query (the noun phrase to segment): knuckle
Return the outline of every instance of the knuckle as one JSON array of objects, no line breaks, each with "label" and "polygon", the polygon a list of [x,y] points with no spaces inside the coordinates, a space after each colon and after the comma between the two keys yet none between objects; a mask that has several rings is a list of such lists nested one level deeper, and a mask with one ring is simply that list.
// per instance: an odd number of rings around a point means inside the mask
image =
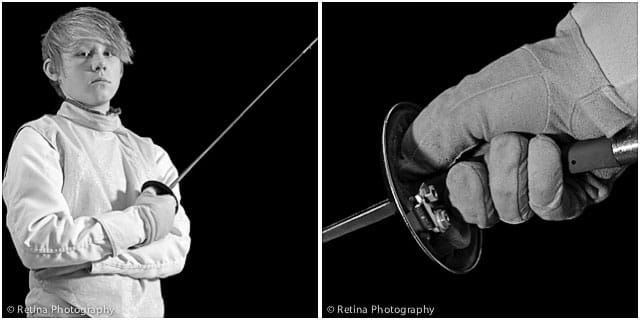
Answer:
[{"label": "knuckle", "polygon": [[501,220],[506,223],[515,225],[523,223],[531,219],[534,215],[533,211],[528,208],[522,208],[519,210],[516,209],[507,216],[501,216]]},{"label": "knuckle", "polygon": [[479,168],[477,168],[470,164],[465,162],[461,162],[453,166],[448,173],[446,181],[447,185],[453,196],[454,195],[475,194],[481,192],[483,188],[482,175]]},{"label": "knuckle", "polygon": [[541,219],[545,221],[561,221],[566,220],[579,215],[579,210],[568,210],[565,208],[554,208],[543,206],[539,206],[531,205],[533,212]]},{"label": "knuckle", "polygon": [[546,135],[541,134],[537,135],[529,141],[529,149],[531,153],[537,153],[544,154],[549,152],[553,152],[560,153],[560,148],[553,139]]},{"label": "knuckle", "polygon": [[517,166],[525,160],[528,152],[528,140],[524,137],[515,133],[504,133],[495,137],[491,141],[490,152],[493,165],[497,167],[498,169],[503,166]]},{"label": "knuckle", "polygon": [[500,220],[508,224],[513,224],[511,225],[520,224],[528,220],[528,218],[520,216],[517,212],[508,212],[508,214],[500,214]]},{"label": "knuckle", "polygon": [[526,220],[521,219],[517,217],[515,218],[505,219],[501,218],[501,221],[506,223],[508,224],[515,225],[520,224],[526,221]]},{"label": "knuckle", "polygon": [[561,220],[558,215],[554,214],[550,211],[546,210],[542,211],[539,211],[535,213],[543,220],[548,221],[559,221]]},{"label": "knuckle", "polygon": [[520,134],[513,132],[506,132],[495,136],[491,141],[492,145],[494,143],[502,145],[511,148],[515,149],[519,149],[523,146],[523,142],[527,142],[526,138]]}]

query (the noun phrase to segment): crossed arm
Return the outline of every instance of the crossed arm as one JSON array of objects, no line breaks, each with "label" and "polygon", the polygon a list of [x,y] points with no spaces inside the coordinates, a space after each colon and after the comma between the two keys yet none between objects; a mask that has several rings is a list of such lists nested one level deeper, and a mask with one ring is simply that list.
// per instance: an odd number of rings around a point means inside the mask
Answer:
[{"label": "crossed arm", "polygon": [[[171,233],[164,238],[144,246],[139,246],[146,238],[143,223],[139,215],[142,206],[131,206],[122,210],[94,213],[73,214],[62,192],[63,182],[63,169],[60,164],[60,155],[54,144],[34,129],[25,126],[17,135],[8,159],[3,184],[3,195],[7,208],[7,226],[22,262],[28,269],[37,270],[40,278],[51,277],[74,270],[86,268],[93,274],[119,274],[135,278],[162,278],[178,273],[183,269],[190,242],[189,232],[190,224],[183,208],[179,206]],[[155,158],[160,181],[168,182],[177,177],[177,172],[165,151],[157,146]],[[177,186],[174,190],[179,202],[180,194]]]}]

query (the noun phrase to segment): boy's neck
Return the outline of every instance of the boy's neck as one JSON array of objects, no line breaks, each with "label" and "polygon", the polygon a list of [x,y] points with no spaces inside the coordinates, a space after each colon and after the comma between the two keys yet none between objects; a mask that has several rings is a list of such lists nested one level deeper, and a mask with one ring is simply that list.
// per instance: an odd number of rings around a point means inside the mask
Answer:
[{"label": "boy's neck", "polygon": [[76,106],[86,110],[92,112],[104,115],[106,115],[110,113],[111,108],[109,103],[106,103],[102,105],[96,106],[90,106],[83,103],[79,101],[69,98],[68,98],[64,100]]},{"label": "boy's neck", "polygon": [[67,98],[65,101],[75,106],[90,112],[102,115],[108,115],[112,113],[114,113],[119,114],[120,112],[119,108],[111,108],[110,104],[109,103],[98,106],[89,106],[78,101],[73,99]]}]

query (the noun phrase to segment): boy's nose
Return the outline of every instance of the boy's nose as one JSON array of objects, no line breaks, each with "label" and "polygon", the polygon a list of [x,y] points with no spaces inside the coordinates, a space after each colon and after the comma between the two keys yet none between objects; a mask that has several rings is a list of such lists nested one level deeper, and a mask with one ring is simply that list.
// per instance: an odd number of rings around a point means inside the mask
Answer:
[{"label": "boy's nose", "polygon": [[104,70],[106,69],[106,65],[102,62],[97,62],[99,63],[94,63],[92,66],[92,71],[99,71]]},{"label": "boy's nose", "polygon": [[106,64],[103,58],[99,57],[97,57],[93,59],[91,67],[92,67],[92,71],[97,71],[106,70]]}]

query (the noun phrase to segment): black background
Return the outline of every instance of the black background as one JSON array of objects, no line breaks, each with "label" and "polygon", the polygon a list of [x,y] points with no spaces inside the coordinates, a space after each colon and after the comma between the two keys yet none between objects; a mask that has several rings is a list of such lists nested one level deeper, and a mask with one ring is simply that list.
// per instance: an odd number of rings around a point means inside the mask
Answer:
[{"label": "black background", "polygon": [[[483,257],[475,270],[465,275],[450,274],[432,262],[418,248],[399,215],[323,245],[322,256],[323,316],[383,316],[379,314],[347,314],[327,313],[327,307],[369,307],[373,304],[412,307],[427,305],[435,308],[434,316],[451,317],[567,317],[637,317],[637,166],[632,166],[618,181],[608,200],[587,210],[579,219],[566,222],[546,222],[536,217],[521,225],[500,224],[485,232]],[[385,198],[386,194],[380,159],[382,124],[387,111],[399,101],[411,101],[424,106],[442,91],[458,83],[465,75],[476,72],[492,61],[526,43],[531,43],[554,36],[556,25],[573,6],[567,3],[505,4],[367,4],[323,3],[323,118],[322,181],[323,227]]]},{"label": "black background", "polygon": [[[162,281],[167,316],[194,317],[276,316],[316,317],[317,311],[317,44],[268,92],[181,183],[182,203],[191,221],[192,245],[184,271]],[[133,65],[125,66],[123,80],[112,105],[122,107],[122,123],[139,135],[152,137],[154,142],[167,150],[178,170],[184,169],[317,35],[317,4],[203,4],[113,4],[90,4],[107,11],[121,21],[134,49]],[[3,4],[3,98],[2,103],[3,161],[7,157],[13,136],[21,124],[57,110],[60,101],[41,69],[40,37],[55,19],[81,4]],[[7,230],[3,227],[3,316],[9,316],[6,306],[23,304],[28,291],[27,272],[18,258]],[[7,210],[3,205],[3,226]]]}]

